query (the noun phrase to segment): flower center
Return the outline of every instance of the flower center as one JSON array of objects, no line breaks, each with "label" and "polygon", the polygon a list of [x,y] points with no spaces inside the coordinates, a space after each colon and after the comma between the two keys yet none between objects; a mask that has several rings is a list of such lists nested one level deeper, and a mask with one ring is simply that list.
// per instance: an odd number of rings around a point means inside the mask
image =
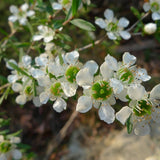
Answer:
[{"label": "flower center", "polygon": [[122,69],[118,70],[119,79],[123,82],[127,82],[129,84],[133,82],[134,80],[134,76],[132,72],[127,68],[120,68]]},{"label": "flower center", "polygon": [[31,86],[27,86],[25,89],[25,91],[24,91],[26,95],[30,95],[29,96],[33,94],[33,90]]},{"label": "flower center", "polygon": [[134,112],[136,116],[143,116],[147,114],[151,115],[149,114],[151,114],[151,109],[152,107],[151,102],[144,100],[140,100],[142,101],[138,101],[137,106],[135,106],[134,110],[133,108],[133,112]]},{"label": "flower center", "polygon": [[51,84],[50,91],[54,96],[60,96],[61,94],[62,92],[63,94],[63,90],[62,90],[60,82],[56,82],[58,83],[54,83],[52,86]]},{"label": "flower center", "polygon": [[76,81],[76,76],[78,72],[80,69],[78,67],[72,66],[68,68],[65,74],[66,75],[66,79],[70,82],[72,83]]},{"label": "flower center", "polygon": [[11,147],[11,144],[8,142],[3,142],[1,143],[0,144],[0,151],[1,153],[5,153],[9,151]]},{"label": "flower center", "polygon": [[108,25],[108,29],[111,31],[113,31],[113,32],[118,30],[118,28],[117,23],[110,22]]},{"label": "flower center", "polygon": [[101,82],[97,82],[93,84],[92,89],[92,97],[97,100],[102,100],[102,101],[106,100],[110,97],[112,93],[112,89],[109,84],[109,82],[103,81],[99,81]]},{"label": "flower center", "polygon": [[151,5],[152,10],[153,12],[158,11],[160,6],[159,5],[157,2],[153,2]]},{"label": "flower center", "polygon": [[69,0],[63,0],[62,3],[64,5],[68,4],[69,2]]}]

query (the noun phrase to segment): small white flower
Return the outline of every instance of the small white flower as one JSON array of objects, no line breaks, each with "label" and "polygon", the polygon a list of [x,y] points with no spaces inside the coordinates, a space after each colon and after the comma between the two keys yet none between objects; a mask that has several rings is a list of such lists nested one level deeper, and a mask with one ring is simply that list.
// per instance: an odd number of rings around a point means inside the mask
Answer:
[{"label": "small white flower", "polygon": [[39,25],[41,26],[38,26],[38,29],[39,33],[38,34],[33,36],[33,41],[38,41],[42,39],[43,39],[45,43],[47,43],[51,41],[55,38],[55,31],[48,27],[43,25]]},{"label": "small white flower", "polygon": [[121,17],[118,21],[114,16],[114,14],[112,10],[110,9],[106,9],[104,13],[104,15],[106,19],[99,18],[98,17],[95,21],[96,24],[101,28],[106,30],[107,31],[107,35],[109,39],[114,40],[119,39],[120,37],[126,40],[130,39],[131,35],[130,34],[127,30],[124,30],[124,28],[128,27],[129,23],[129,20],[127,18],[123,17]]},{"label": "small white flower", "polygon": [[155,33],[157,29],[157,25],[154,23],[149,23],[145,25],[144,28],[145,33],[150,35]]},{"label": "small white flower", "polygon": [[26,3],[22,5],[21,6],[19,10],[15,5],[10,6],[10,12],[14,15],[9,16],[8,20],[14,23],[14,22],[18,20],[21,25],[26,25],[27,21],[28,21],[27,18],[27,17],[31,17],[34,16],[35,12],[32,10],[27,11],[29,7],[30,6]]}]

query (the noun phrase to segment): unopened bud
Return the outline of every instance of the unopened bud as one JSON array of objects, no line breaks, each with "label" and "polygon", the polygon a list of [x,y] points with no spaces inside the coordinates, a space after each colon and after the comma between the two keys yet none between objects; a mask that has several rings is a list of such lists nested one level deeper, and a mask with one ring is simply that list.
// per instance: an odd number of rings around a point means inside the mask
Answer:
[{"label": "unopened bud", "polygon": [[154,23],[149,23],[145,25],[144,28],[145,33],[150,35],[156,32],[157,28],[156,24]]}]

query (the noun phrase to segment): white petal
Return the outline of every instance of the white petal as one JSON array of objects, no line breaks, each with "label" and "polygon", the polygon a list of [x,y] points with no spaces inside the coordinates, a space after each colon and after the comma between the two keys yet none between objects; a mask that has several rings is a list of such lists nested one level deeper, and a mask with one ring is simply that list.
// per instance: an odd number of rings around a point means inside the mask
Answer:
[{"label": "white petal", "polygon": [[22,84],[18,83],[13,83],[12,87],[13,91],[18,92],[22,91],[23,87],[22,88]]},{"label": "white petal", "polygon": [[156,20],[160,20],[160,13],[156,12],[152,13],[152,19],[156,21]]},{"label": "white petal", "polygon": [[30,56],[26,55],[22,57],[22,62],[25,67],[29,66],[31,64],[32,58]]},{"label": "white petal", "polygon": [[160,103],[160,84],[156,85],[151,91],[150,93],[150,97],[151,101],[156,105],[159,105]]},{"label": "white petal", "polygon": [[50,97],[49,98],[49,93],[47,92],[42,92],[39,97],[40,99],[40,103],[45,104],[47,103]]},{"label": "white petal", "polygon": [[79,55],[78,51],[74,50],[76,51],[74,51],[66,53],[65,58],[67,62],[67,63],[71,64],[75,64],[77,61],[79,57]]},{"label": "white petal", "polygon": [[156,23],[147,23],[144,27],[144,29],[145,33],[150,35],[155,33],[157,29],[157,27]]},{"label": "white petal", "polygon": [[67,106],[66,102],[61,98],[58,98],[53,105],[53,108],[55,111],[60,113],[61,112],[64,110],[66,110],[66,106]]},{"label": "white petal", "polygon": [[116,59],[108,54],[105,58],[105,62],[107,63],[109,68],[116,71],[118,68],[118,64]]},{"label": "white petal", "polygon": [[42,105],[40,101],[40,98],[38,96],[33,98],[33,102],[36,107],[40,107]]},{"label": "white petal", "polygon": [[147,122],[143,121],[141,122],[137,122],[137,123],[134,130],[135,134],[141,136],[148,135],[150,132],[150,128]]},{"label": "white petal", "polygon": [[15,60],[11,59],[6,63],[6,67],[9,69],[13,70],[13,69],[9,64],[9,63],[13,63],[13,64],[17,65],[17,62]]},{"label": "white petal", "polygon": [[33,37],[33,41],[38,41],[42,39],[44,37],[41,35],[36,35],[34,36]]},{"label": "white petal", "polygon": [[104,80],[107,80],[112,77],[113,73],[113,72],[112,68],[111,70],[108,63],[104,62],[100,67],[100,71],[102,75]]},{"label": "white petal", "polygon": [[97,18],[95,21],[95,25],[96,24],[101,28],[103,29],[107,27],[107,25],[105,21],[101,18]]},{"label": "white petal", "polygon": [[16,75],[9,75],[7,78],[7,79],[9,82],[10,83],[14,83],[18,80],[18,76]]},{"label": "white petal", "polygon": [[92,101],[91,97],[87,96],[81,96],[80,98],[79,96],[78,102],[76,107],[76,111],[81,112],[79,113],[84,113],[89,111],[92,107]]},{"label": "white petal", "polygon": [[124,27],[127,27],[129,24],[129,20],[127,18],[123,17],[119,19],[118,26],[126,28]]},{"label": "white petal", "polygon": [[115,105],[116,104],[116,100],[114,96],[112,94],[107,100],[107,102],[111,105]]},{"label": "white petal", "polygon": [[27,16],[30,17],[34,15],[35,13],[35,11],[31,10],[30,9],[27,13]]},{"label": "white petal", "polygon": [[112,40],[116,40],[117,38],[114,34],[113,32],[107,32],[108,38]]},{"label": "white petal", "polygon": [[116,95],[118,99],[119,98],[122,102],[127,102],[129,100],[125,97],[127,96],[127,90],[128,89],[124,88],[123,91]]},{"label": "white petal", "polygon": [[131,34],[129,32],[125,31],[120,31],[119,33],[122,38],[126,40],[130,39],[131,38]]},{"label": "white petal", "polygon": [[18,137],[10,137],[10,142],[13,143],[17,143],[17,144],[21,142],[21,139]]},{"label": "white petal", "polygon": [[136,57],[132,55],[128,52],[125,52],[123,55],[123,64],[127,66],[128,67],[132,65],[136,62]]},{"label": "white petal", "polygon": [[29,6],[26,2],[25,4],[21,5],[21,7],[20,7],[22,11],[28,11],[26,10],[30,7]]},{"label": "white petal", "polygon": [[6,154],[1,154],[0,156],[0,160],[7,160]]},{"label": "white petal", "polygon": [[48,86],[49,87],[51,83],[51,82],[48,76],[44,76],[37,78],[38,84],[39,86],[46,87]]},{"label": "white petal", "polygon": [[43,71],[40,69],[31,69],[30,71],[33,77],[36,78],[43,77],[45,75],[44,71]]},{"label": "white petal", "polygon": [[143,8],[145,12],[148,12],[150,9],[150,5],[147,1],[145,4],[144,2]]},{"label": "white petal", "polygon": [[114,17],[114,14],[112,10],[110,9],[106,9],[104,13],[105,18],[109,21],[112,21]]},{"label": "white petal", "polygon": [[61,83],[62,87],[62,88],[64,92],[67,97],[71,97],[75,95],[76,93],[76,92],[78,85],[73,83],[63,82]]},{"label": "white petal", "polygon": [[13,15],[11,16],[9,16],[8,19],[9,21],[13,22],[17,21],[18,17]]},{"label": "white petal", "polygon": [[142,85],[138,84],[137,84],[130,86],[128,89],[128,94],[131,99],[136,100],[142,100],[147,93],[145,90],[145,89]]},{"label": "white petal", "polygon": [[98,68],[98,65],[95,61],[91,60],[89,61],[87,61],[84,66],[84,67],[88,68],[91,74],[93,75],[97,72]]},{"label": "white petal", "polygon": [[120,80],[118,80],[115,78],[111,78],[110,81],[110,86],[112,87],[115,94],[120,94],[118,93],[122,92],[123,88],[123,85]]},{"label": "white petal", "polygon": [[11,4],[10,8],[9,8],[11,13],[13,14],[17,14],[19,11],[17,7],[18,6],[12,5]]},{"label": "white petal", "polygon": [[50,63],[48,66],[48,72],[51,73],[57,77],[64,75],[64,71],[65,72],[63,67],[59,64],[54,63]]},{"label": "white petal", "polygon": [[19,18],[19,23],[22,25],[26,25],[27,19],[25,18],[21,18],[20,20]]},{"label": "white petal", "polygon": [[44,42],[47,43],[53,40],[53,35],[48,36],[44,37]]},{"label": "white petal", "polygon": [[150,80],[151,78],[152,77],[148,75],[146,69],[143,69],[141,68],[137,70],[136,74],[136,78],[145,82],[146,81]]},{"label": "white petal", "polygon": [[123,107],[120,111],[116,113],[116,119],[122,123],[124,126],[126,122],[132,112],[132,111],[128,106],[124,106],[126,107]]},{"label": "white petal", "polygon": [[91,85],[93,81],[93,76],[90,72],[88,68],[84,68],[82,69],[77,73],[76,77],[76,81],[78,85],[86,88],[91,86]]},{"label": "white petal", "polygon": [[41,57],[36,57],[35,59],[36,65],[41,66],[46,66],[47,62],[48,64],[48,58],[46,57],[39,56]]},{"label": "white petal", "polygon": [[21,104],[19,105],[24,105],[25,104],[27,100],[25,95],[20,95],[16,97],[16,103]]},{"label": "white petal", "polygon": [[60,3],[54,2],[52,4],[52,8],[55,10],[61,10],[62,9],[62,5]]},{"label": "white petal", "polygon": [[109,124],[113,123],[115,119],[115,112],[113,108],[108,104],[102,104],[98,112],[100,119],[104,121]]},{"label": "white petal", "polygon": [[12,149],[12,155],[14,159],[18,160],[22,158],[22,154],[18,149],[14,149],[13,151]]},{"label": "white petal", "polygon": [[2,135],[0,135],[0,142],[3,142],[4,140],[4,136]]}]

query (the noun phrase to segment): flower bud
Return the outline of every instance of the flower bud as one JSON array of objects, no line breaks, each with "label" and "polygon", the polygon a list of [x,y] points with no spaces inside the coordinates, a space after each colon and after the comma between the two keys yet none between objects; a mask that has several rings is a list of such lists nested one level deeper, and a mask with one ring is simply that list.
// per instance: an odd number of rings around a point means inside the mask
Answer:
[{"label": "flower bud", "polygon": [[157,27],[155,23],[149,23],[145,25],[144,28],[145,33],[150,35],[155,33],[157,29]]}]

